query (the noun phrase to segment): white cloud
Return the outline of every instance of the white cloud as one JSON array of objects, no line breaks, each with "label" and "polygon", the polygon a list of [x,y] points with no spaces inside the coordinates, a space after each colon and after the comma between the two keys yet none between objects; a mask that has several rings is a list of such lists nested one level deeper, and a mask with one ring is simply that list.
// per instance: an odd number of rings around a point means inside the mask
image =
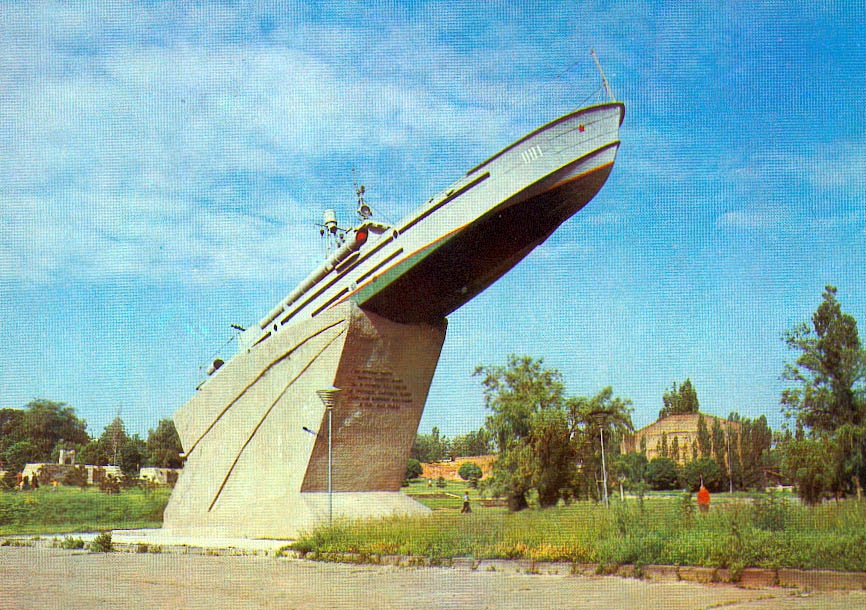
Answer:
[{"label": "white cloud", "polygon": [[[0,99],[0,177],[6,186],[0,205],[18,220],[4,225],[0,275],[7,281],[47,282],[71,275],[102,281],[122,274],[156,280],[179,276],[201,281],[254,278],[275,262],[309,258],[314,232],[301,226],[318,217],[318,207],[352,199],[340,162],[367,166],[360,179],[373,182],[371,194],[393,204],[388,215],[399,215],[519,134],[512,125],[528,114],[538,123],[551,117],[524,112],[543,98],[531,88],[499,77],[482,49],[470,51],[471,61],[449,46],[434,43],[428,30],[407,22],[383,31],[373,43],[363,38],[372,32],[362,27],[301,25],[284,36],[319,40],[306,51],[273,43],[251,42],[231,31],[244,22],[235,11],[205,15],[174,9],[44,12],[27,10],[4,25],[4,41],[0,53],[30,80],[13,85]],[[153,44],[160,19],[169,18],[168,34]],[[527,63],[534,49],[515,47],[515,59]],[[381,64],[366,65],[365,48]],[[288,247],[279,231],[293,233]],[[390,166],[394,176],[381,173]],[[444,159],[430,158],[444,151]]]}]

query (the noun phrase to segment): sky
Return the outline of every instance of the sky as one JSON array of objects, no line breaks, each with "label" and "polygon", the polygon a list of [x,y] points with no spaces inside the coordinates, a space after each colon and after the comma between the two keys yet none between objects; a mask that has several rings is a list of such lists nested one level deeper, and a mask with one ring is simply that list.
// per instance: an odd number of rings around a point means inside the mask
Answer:
[{"label": "sky", "polygon": [[778,429],[783,366],[797,357],[782,342],[783,332],[811,318],[826,284],[836,285],[843,310],[866,325],[866,4],[815,2],[416,2],[394,3],[0,2],[0,408],[20,408],[37,397],[71,404],[96,436],[119,413],[130,432],[145,434],[190,398],[207,362],[233,349],[231,324],[252,325],[303,279],[323,255],[315,224],[327,207],[350,219],[357,180],[378,217],[396,222],[480,162],[530,131],[586,103],[602,83],[589,51],[595,49],[615,95],[627,107],[618,157],[609,181],[592,201],[506,276],[450,317],[448,334],[419,430],[455,435],[479,428],[486,416],[476,365],[504,365],[509,354],[530,355],[562,373],[568,395],[591,396],[608,385],[633,404],[636,428],[655,421],[665,391],[689,377],[705,413],[767,418]]}]

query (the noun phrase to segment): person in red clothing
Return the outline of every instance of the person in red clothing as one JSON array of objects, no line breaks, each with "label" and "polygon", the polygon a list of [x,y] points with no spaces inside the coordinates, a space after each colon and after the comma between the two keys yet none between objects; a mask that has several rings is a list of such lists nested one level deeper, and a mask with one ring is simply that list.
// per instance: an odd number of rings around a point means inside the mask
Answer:
[{"label": "person in red clothing", "polygon": [[708,512],[710,503],[710,493],[704,485],[702,481],[697,495],[697,502],[700,512]]}]

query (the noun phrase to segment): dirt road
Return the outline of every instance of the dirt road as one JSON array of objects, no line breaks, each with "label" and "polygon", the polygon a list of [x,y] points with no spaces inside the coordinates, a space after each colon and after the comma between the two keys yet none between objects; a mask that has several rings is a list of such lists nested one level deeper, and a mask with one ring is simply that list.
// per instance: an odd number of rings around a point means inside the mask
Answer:
[{"label": "dirt road", "polygon": [[837,609],[866,608],[866,591],[803,594],[779,588],[748,590],[729,585],[707,585],[683,582],[651,582],[613,577],[584,577],[565,575],[534,575],[505,570],[491,571],[445,568],[420,569],[316,563],[265,556],[221,556],[175,553],[146,554],[126,553],[95,554],[42,547],[1,547],[0,552],[0,608],[16,610],[138,608],[180,609],[247,608],[391,608],[408,609],[493,608],[511,609],[548,608],[690,609],[695,608],[806,608]]}]

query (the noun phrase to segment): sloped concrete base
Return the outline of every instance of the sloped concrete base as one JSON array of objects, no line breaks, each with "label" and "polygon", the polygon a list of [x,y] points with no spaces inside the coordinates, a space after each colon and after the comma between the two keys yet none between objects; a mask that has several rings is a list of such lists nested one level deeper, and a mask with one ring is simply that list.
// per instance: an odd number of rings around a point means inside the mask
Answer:
[{"label": "sloped concrete base", "polygon": [[174,417],[188,459],[164,514],[164,529],[168,534],[288,539],[328,521],[328,416],[317,390],[333,386],[340,388],[331,416],[333,516],[334,520],[425,513],[428,509],[398,491],[445,336],[445,321],[438,325],[399,324],[364,311],[349,301],[303,323],[286,328],[226,363]]}]

